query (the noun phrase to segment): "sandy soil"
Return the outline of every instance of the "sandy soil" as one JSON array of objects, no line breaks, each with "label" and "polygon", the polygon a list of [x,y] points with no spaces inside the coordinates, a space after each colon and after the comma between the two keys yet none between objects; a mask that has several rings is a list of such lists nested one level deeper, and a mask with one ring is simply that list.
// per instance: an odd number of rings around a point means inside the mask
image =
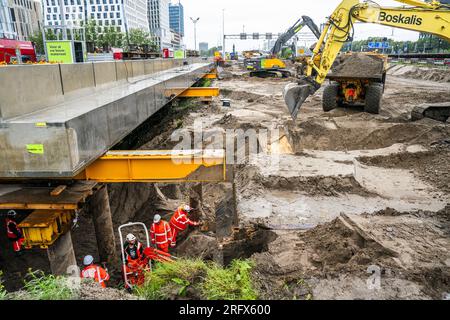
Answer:
[{"label": "sandy soil", "polygon": [[[288,299],[431,299],[440,299],[450,290],[448,220],[450,196],[449,189],[449,125],[427,119],[417,122],[410,122],[410,111],[421,103],[450,101],[450,89],[447,84],[425,80],[424,76],[415,79],[388,75],[381,115],[364,114],[361,108],[340,108],[328,113],[321,112],[321,90],[305,103],[295,124],[289,117],[281,96],[282,88],[288,81],[275,79],[230,78],[219,83],[224,96],[232,100],[232,108],[221,108],[220,114],[226,114],[214,125],[229,128],[269,128],[277,126],[284,134],[275,151],[267,147],[263,153],[249,156],[247,165],[240,167],[237,174],[238,198],[237,208],[242,226],[254,223],[276,233],[276,240],[269,244],[267,251],[256,253],[253,257],[257,263],[255,277],[265,298]],[[380,272],[381,286],[374,289],[367,282],[377,278],[368,272],[371,267]],[[207,124],[208,116],[203,115]]]}]

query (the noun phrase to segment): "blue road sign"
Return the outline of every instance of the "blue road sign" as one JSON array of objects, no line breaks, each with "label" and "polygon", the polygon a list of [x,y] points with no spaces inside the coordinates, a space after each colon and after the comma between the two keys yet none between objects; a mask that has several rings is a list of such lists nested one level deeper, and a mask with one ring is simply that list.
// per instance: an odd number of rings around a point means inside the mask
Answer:
[{"label": "blue road sign", "polygon": [[386,49],[390,48],[389,42],[369,42],[368,44],[368,48],[371,49]]}]

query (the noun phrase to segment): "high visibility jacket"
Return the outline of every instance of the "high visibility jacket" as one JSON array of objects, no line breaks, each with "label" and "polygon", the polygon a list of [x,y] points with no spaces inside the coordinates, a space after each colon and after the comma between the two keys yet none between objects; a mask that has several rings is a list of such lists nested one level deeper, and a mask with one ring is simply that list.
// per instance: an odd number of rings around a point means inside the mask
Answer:
[{"label": "high visibility jacket", "polygon": [[17,240],[23,237],[20,228],[17,227],[17,223],[13,220],[8,218],[5,221],[6,223],[7,237],[12,240]]},{"label": "high visibility jacket", "polygon": [[170,225],[165,221],[161,220],[158,224],[153,223],[150,230],[151,239],[152,243],[159,245],[157,246],[168,244],[170,245],[172,241],[172,231]]},{"label": "high visibility jacket", "polygon": [[143,254],[144,249],[142,243],[139,242],[134,245],[135,246],[130,247],[129,243],[127,241],[124,246],[124,250],[126,255],[126,259],[129,261],[132,260],[137,260],[141,258]]},{"label": "high visibility jacket", "polygon": [[178,209],[174,214],[171,219],[170,221],[170,225],[171,227],[180,231],[184,231],[189,225],[193,226],[197,226],[199,224],[198,223],[191,221],[187,216],[186,212],[182,209]]},{"label": "high visibility jacket", "polygon": [[99,266],[95,265],[92,265],[85,267],[81,273],[81,278],[86,278],[93,279],[97,282],[104,288],[106,288],[106,284],[105,281],[108,281],[110,278],[109,274],[106,271],[106,270]]}]

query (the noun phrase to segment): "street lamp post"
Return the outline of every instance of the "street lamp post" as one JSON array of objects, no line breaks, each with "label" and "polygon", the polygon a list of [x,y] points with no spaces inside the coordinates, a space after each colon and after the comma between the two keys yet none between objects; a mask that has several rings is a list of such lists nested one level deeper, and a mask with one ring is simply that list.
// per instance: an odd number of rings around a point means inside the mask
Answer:
[{"label": "street lamp post", "polygon": [[225,40],[226,42],[225,37],[225,9],[222,9],[223,13],[223,22],[222,20],[223,24],[223,46],[222,44],[223,55],[222,55],[225,60]]},{"label": "street lamp post", "polygon": [[191,20],[194,24],[194,36],[195,46],[195,50],[197,50],[197,40],[196,25],[200,18],[199,17],[195,19],[191,17],[190,18]]}]

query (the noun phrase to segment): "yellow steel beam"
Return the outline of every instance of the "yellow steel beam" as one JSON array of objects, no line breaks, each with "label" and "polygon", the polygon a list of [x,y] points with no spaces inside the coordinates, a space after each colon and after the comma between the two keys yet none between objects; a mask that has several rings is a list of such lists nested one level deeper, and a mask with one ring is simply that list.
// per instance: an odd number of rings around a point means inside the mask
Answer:
[{"label": "yellow steel beam", "polygon": [[0,204],[0,209],[7,210],[63,210],[76,210],[79,208],[78,204],[74,203],[69,204],[41,203],[26,203],[6,202]]},{"label": "yellow steel beam", "polygon": [[189,88],[174,88],[166,89],[165,92],[165,96],[169,98],[180,97],[180,98],[195,97],[212,97],[219,96],[220,92],[219,88],[215,87],[193,87]]},{"label": "yellow steel beam", "polygon": [[147,182],[177,183],[190,182],[222,182],[227,180],[225,154],[224,150],[190,150],[188,151],[111,151],[86,168],[76,179],[89,180],[106,183]]},{"label": "yellow steel beam", "polygon": [[217,74],[215,73],[208,73],[210,74],[205,74],[204,78],[207,79],[217,79]]}]

